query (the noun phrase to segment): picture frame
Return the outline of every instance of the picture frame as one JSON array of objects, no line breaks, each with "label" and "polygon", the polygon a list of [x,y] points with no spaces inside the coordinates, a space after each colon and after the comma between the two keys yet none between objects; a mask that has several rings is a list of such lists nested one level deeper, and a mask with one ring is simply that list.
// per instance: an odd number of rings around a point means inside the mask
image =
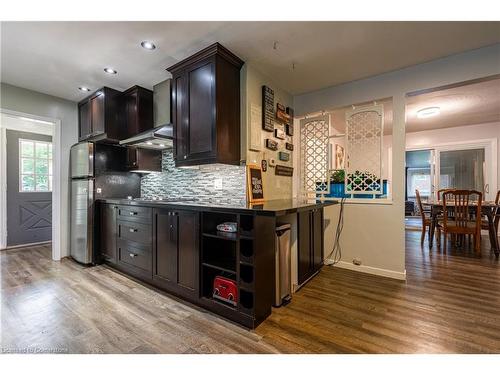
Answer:
[{"label": "picture frame", "polygon": [[264,195],[264,191],[262,174],[262,170],[260,166],[253,164],[247,164],[247,195],[249,203],[261,203],[265,201]]},{"label": "picture frame", "polygon": [[344,169],[345,161],[345,152],[344,147],[338,144],[335,144],[335,169]]}]

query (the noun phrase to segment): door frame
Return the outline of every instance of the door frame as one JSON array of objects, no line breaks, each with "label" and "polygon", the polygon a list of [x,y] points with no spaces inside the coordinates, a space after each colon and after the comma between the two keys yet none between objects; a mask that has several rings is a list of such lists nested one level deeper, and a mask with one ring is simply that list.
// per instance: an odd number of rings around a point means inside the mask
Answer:
[{"label": "door frame", "polygon": [[485,148],[485,160],[491,160],[491,164],[489,170],[486,171],[490,177],[489,180],[489,192],[484,199],[487,200],[493,200],[498,184],[498,179],[497,172],[498,168],[497,164],[498,158],[497,143],[498,143],[496,138],[487,138],[485,139],[481,139],[466,141],[459,141],[426,145],[410,147],[405,148],[405,151],[428,150],[434,150],[434,160],[431,161],[431,170],[434,169],[434,181],[432,182],[437,190],[439,183],[439,178],[436,167],[438,161],[439,154],[437,151],[464,150],[468,149]]},{"label": "door frame", "polygon": [[[61,210],[63,206],[61,194],[61,155],[62,151],[61,136],[61,121],[60,119],[41,116],[0,108],[0,113],[8,116],[37,121],[41,121],[52,124],[53,164],[53,172],[52,201],[52,259],[57,261],[61,259],[61,244],[62,240],[61,223]],[[7,204],[6,179],[7,175],[6,172],[7,165],[6,158],[6,127],[2,126],[0,134],[0,152],[1,156],[0,171],[0,179],[2,182],[0,186],[0,249],[5,249],[7,240],[7,213],[6,202]],[[14,130],[26,131],[36,133],[33,129],[27,127],[26,129],[20,128]]]}]

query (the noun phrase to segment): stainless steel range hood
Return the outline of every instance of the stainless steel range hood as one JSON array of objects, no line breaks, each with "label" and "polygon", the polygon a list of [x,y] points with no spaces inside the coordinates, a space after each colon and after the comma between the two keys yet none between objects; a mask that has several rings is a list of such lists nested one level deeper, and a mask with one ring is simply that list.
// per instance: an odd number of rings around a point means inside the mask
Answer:
[{"label": "stainless steel range hood", "polygon": [[138,134],[135,136],[128,138],[124,140],[120,141],[120,145],[126,145],[150,149],[169,149],[173,148],[173,124],[167,124],[160,127],[154,128]]},{"label": "stainless steel range hood", "polygon": [[148,130],[121,141],[120,142],[121,145],[127,145],[141,148],[162,150],[173,148],[173,126],[170,122],[170,93],[171,79],[168,79],[154,86],[153,89],[154,128]]}]

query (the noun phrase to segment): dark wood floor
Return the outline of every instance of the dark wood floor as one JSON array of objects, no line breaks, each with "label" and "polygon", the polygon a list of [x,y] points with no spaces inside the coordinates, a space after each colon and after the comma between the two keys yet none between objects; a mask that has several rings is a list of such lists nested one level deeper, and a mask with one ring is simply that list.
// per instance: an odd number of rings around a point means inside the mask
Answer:
[{"label": "dark wood floor", "polygon": [[[488,248],[477,258],[471,250],[450,250],[443,252],[419,248],[419,232],[408,231],[407,236],[406,263],[408,281],[404,282],[324,266],[320,274],[296,294],[289,305],[273,311],[272,315],[254,331],[249,331],[194,307],[143,286],[103,266],[84,268],[68,259],[58,262],[51,261],[49,246],[1,252],[1,348],[9,350],[16,348],[57,349],[62,352],[81,353],[373,353],[500,353],[500,265]],[[488,245],[486,237],[482,244]]]}]

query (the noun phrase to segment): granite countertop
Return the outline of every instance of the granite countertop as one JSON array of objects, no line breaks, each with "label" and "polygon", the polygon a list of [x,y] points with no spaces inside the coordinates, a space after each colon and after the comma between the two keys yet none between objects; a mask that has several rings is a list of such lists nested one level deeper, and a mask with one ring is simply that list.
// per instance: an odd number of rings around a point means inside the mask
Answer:
[{"label": "granite countertop", "polygon": [[214,201],[188,200],[182,200],[176,201],[175,199],[165,200],[131,199],[117,198],[103,198],[97,200],[99,201],[113,204],[142,206],[155,207],[163,207],[180,208],[204,211],[231,211],[246,212],[250,211],[261,214],[276,216],[280,216],[297,212],[320,208],[332,205],[338,204],[338,201],[322,201],[316,200],[287,199],[271,200],[257,204],[251,204],[246,202],[236,203],[230,203]]}]

